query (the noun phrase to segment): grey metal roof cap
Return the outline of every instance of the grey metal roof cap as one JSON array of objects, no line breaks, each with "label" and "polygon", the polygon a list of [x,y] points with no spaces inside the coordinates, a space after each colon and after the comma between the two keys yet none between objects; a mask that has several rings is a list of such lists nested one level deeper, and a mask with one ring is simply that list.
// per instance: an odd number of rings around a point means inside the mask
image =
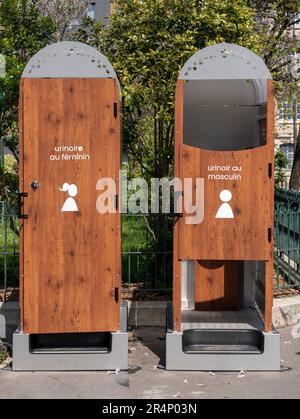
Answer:
[{"label": "grey metal roof cap", "polygon": [[50,45],[41,50],[35,55],[30,60],[26,66],[23,73],[22,78],[112,78],[117,79],[116,73],[108,59],[96,49],[80,42],[75,42],[65,41]]},{"label": "grey metal roof cap", "polygon": [[184,80],[207,80],[211,79],[215,80],[220,79],[257,79],[265,80],[272,79],[271,74],[263,60],[258,56],[248,49],[234,44],[222,43],[207,47],[199,51],[190,58],[186,63],[180,73],[179,79]]}]

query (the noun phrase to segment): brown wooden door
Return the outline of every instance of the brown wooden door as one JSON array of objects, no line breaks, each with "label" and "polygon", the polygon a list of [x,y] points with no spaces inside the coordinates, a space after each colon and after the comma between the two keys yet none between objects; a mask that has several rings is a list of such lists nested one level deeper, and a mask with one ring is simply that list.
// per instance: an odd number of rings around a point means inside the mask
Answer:
[{"label": "brown wooden door", "polygon": [[[118,181],[120,161],[120,119],[115,114],[114,102],[119,104],[119,95],[117,83],[114,79],[24,79],[22,86],[22,100],[21,165],[20,189],[29,194],[24,200],[23,212],[29,216],[23,223],[22,239],[24,252],[21,264],[23,292],[22,310],[23,318],[23,330],[28,333],[57,333],[115,331],[119,329],[119,318],[120,302],[116,300],[114,290],[121,287],[120,214],[100,214],[96,211],[96,200],[101,192],[96,190],[97,181],[101,178],[111,178]],[[30,187],[34,180],[40,185],[35,191]],[[77,186],[68,189],[65,184]]]}]

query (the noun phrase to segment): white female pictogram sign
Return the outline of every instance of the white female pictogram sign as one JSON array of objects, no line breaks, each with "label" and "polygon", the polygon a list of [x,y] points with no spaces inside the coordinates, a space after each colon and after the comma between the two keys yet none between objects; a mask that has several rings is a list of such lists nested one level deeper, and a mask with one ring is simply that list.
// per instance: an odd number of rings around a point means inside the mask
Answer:
[{"label": "white female pictogram sign", "polygon": [[61,212],[78,212],[78,207],[74,198],[75,197],[76,197],[78,193],[78,189],[76,185],[74,184],[69,185],[68,183],[65,183],[62,188],[58,189],[62,192],[68,192],[69,196],[65,202],[62,208]]}]

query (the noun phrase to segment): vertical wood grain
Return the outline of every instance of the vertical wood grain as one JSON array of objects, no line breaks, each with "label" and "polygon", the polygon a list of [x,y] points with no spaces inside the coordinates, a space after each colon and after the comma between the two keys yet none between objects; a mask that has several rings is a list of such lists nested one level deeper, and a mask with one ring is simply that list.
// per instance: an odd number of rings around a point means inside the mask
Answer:
[{"label": "vertical wood grain", "polygon": [[[180,259],[204,260],[265,260],[269,258],[269,245],[267,241],[267,231],[270,220],[270,205],[269,194],[270,180],[268,176],[269,146],[264,146],[250,150],[226,152],[202,150],[183,144],[180,156],[180,174],[182,178],[192,178],[195,183],[195,178],[205,178],[205,210],[203,223],[191,225],[186,224],[186,216],[179,221],[180,248],[179,253]],[[208,178],[211,173],[208,169],[209,165],[242,167],[241,180],[212,180]],[[232,199],[230,205],[234,213],[234,219],[216,219],[217,212],[221,205],[220,194],[224,189],[229,189],[232,193]]]},{"label": "vertical wood grain", "polygon": [[[174,229],[173,262],[173,303],[174,325],[174,331],[181,331],[181,263],[179,259],[179,221],[177,218],[174,223]],[[179,161],[180,157],[180,146],[182,142],[183,124],[182,113],[183,115],[183,81],[178,81],[177,84],[176,96],[175,131],[175,142],[174,159],[175,163],[174,174],[175,178],[181,178],[180,171],[180,165]]]},{"label": "vertical wood grain", "polygon": [[[109,177],[117,180],[120,163],[120,117],[114,118],[114,103],[117,97],[117,87],[113,79],[24,79],[24,121],[23,125],[24,145],[23,161],[24,187],[28,188],[33,180],[40,181],[41,187],[36,191],[30,190],[24,209],[30,217],[25,223],[24,250],[24,331],[28,333],[57,333],[115,331],[119,329],[119,312],[120,302],[114,300],[114,288],[120,285],[121,258],[120,249],[120,218],[118,214],[99,214],[96,210],[96,200],[101,192],[96,190],[97,179]],[[69,146],[80,145],[84,147],[83,153],[90,155],[90,160],[79,160],[49,161],[55,146]],[[78,194],[75,199],[80,211],[72,213],[62,213],[61,209],[69,194],[58,191],[64,182],[77,184]]]},{"label": "vertical wood grain", "polygon": [[122,139],[121,124],[121,100],[118,82],[117,80],[114,80],[115,101],[118,110],[116,119],[115,124],[116,135],[119,140],[115,142],[115,175],[116,189],[118,196],[118,208],[115,215],[116,234],[115,247],[115,255],[117,255],[115,260],[116,266],[116,270],[115,287],[119,289],[119,299],[117,315],[117,322],[118,328],[120,331],[120,318],[119,313],[120,313],[122,282],[122,256],[121,234],[122,230],[121,223],[121,213],[119,209],[121,205],[122,195],[120,180],[120,172],[121,166],[122,144],[121,137]]},{"label": "vertical wood grain", "polygon": [[241,266],[241,262],[233,261],[199,261],[196,263],[195,284],[195,309],[201,311],[237,311],[239,308],[239,281]]},{"label": "vertical wood grain", "polygon": [[[23,285],[24,277],[24,224],[22,220],[20,220],[19,246],[19,282],[20,316],[20,325],[21,331],[23,330],[24,316],[24,283]],[[19,108],[19,126],[18,124],[19,132],[19,192],[27,192],[24,189],[23,164],[23,109],[23,99],[24,83],[22,79],[20,85]]]},{"label": "vertical wood grain", "polygon": [[273,168],[273,176],[269,180],[268,188],[265,192],[269,194],[269,227],[272,231],[272,239],[269,244],[268,253],[268,261],[266,262],[265,277],[265,331],[268,332],[272,331],[272,316],[273,300],[274,278],[274,202],[275,198],[274,194],[275,188],[274,169],[275,171],[274,156],[274,147],[275,125],[275,107],[274,88],[272,80],[268,80],[268,94],[267,117],[267,141],[269,153],[269,163],[271,163]]}]

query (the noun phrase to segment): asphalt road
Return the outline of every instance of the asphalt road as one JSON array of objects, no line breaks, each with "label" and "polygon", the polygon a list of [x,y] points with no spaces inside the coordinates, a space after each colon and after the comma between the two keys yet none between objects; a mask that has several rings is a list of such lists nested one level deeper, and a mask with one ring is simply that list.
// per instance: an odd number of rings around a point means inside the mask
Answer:
[{"label": "asphalt road", "polygon": [[174,400],[184,398],[198,399],[231,398],[245,399],[250,398],[300,398],[300,339],[296,340],[291,337],[291,328],[281,329],[283,371],[271,373],[246,373],[244,377],[239,377],[239,373],[218,373],[211,375],[206,372],[168,372],[156,367],[163,361],[165,343],[164,336],[164,330],[160,328],[141,328],[134,334],[137,336],[131,336],[129,360],[130,366],[129,373],[121,377],[129,380],[129,386],[125,387],[117,383],[115,374],[108,374],[104,372],[73,373],[23,372],[13,372],[8,368],[0,371],[0,399],[11,398],[23,399],[34,398],[59,398],[68,399],[81,398],[104,399],[130,398],[163,399],[170,398]]}]

